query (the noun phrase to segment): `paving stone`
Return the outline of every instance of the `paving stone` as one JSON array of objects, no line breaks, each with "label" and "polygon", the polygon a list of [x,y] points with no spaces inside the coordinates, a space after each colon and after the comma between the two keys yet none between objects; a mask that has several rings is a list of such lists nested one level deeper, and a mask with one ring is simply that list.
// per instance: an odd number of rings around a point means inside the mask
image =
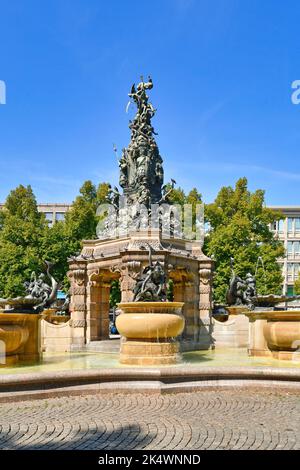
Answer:
[{"label": "paving stone", "polygon": [[179,449],[300,449],[300,398],[299,391],[271,391],[267,389],[250,390],[234,388],[162,395],[132,394],[99,394],[51,398],[32,401],[0,403],[0,449],[121,449],[160,449],[164,450]]}]

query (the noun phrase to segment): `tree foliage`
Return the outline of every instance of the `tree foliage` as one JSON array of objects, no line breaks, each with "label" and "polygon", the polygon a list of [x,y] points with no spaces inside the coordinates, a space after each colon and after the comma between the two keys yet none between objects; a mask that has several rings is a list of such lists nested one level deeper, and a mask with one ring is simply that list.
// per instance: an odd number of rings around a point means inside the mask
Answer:
[{"label": "tree foliage", "polygon": [[[249,272],[253,273],[257,272],[257,282],[258,292],[262,294],[271,293],[280,293],[283,281],[280,267],[277,262],[278,257],[284,257],[284,248],[282,242],[276,239],[270,229],[270,224],[284,216],[265,207],[264,192],[260,189],[251,193],[248,189],[248,183],[246,178],[242,178],[237,181],[235,188],[229,187],[222,187],[213,203],[205,206],[205,217],[210,227],[204,246],[205,253],[213,258],[215,262],[214,289],[214,299],[218,302],[224,302],[226,292],[230,278],[230,258],[233,257],[235,261],[235,270],[237,274],[243,277]],[[258,257],[261,257],[264,269],[261,264],[257,265]]]},{"label": "tree foliage", "polygon": [[300,295],[300,278],[296,280],[294,284],[294,294],[296,295]]},{"label": "tree foliage", "polygon": [[80,189],[80,193],[75,200],[64,221],[58,221],[50,228],[43,214],[38,212],[37,202],[30,186],[25,187],[21,185],[9,193],[0,217],[0,296],[7,297],[20,295],[24,294],[23,282],[29,279],[32,271],[44,271],[44,261],[49,260],[54,263],[53,274],[63,287],[67,288],[68,284],[66,276],[68,268],[68,257],[80,251],[82,240],[95,238],[97,222],[96,211],[98,205],[106,200],[109,188],[109,183],[102,183],[97,187],[90,181],[86,181]]},{"label": "tree foliage", "polygon": [[119,280],[113,280],[111,283],[110,297],[109,301],[110,305],[111,308],[115,307],[121,300],[121,295],[120,284]]},{"label": "tree foliage", "polygon": [[1,296],[9,297],[15,295],[22,295],[24,292],[23,282],[30,277],[32,271],[41,269],[43,265],[42,238],[47,224],[44,215],[38,212],[37,205],[34,195],[30,186],[25,187],[21,185],[14,190],[8,196],[1,215],[0,248],[0,292]]},{"label": "tree foliage", "polygon": [[81,187],[79,193],[65,217],[65,221],[56,222],[53,227],[49,228],[45,239],[44,250],[48,257],[55,262],[54,274],[66,290],[68,286],[68,281],[66,275],[68,268],[68,262],[67,260],[70,256],[80,252],[83,240],[92,239],[96,239],[96,228],[98,221],[96,214],[97,206],[106,201],[109,188],[109,183],[100,183],[97,188],[92,182],[88,180]]}]

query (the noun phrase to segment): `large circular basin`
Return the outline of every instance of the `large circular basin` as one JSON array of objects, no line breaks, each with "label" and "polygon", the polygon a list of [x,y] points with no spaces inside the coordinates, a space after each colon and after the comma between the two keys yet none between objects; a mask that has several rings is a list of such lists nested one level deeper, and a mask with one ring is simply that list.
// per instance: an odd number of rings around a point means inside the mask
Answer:
[{"label": "large circular basin", "polygon": [[173,314],[146,314],[139,313],[141,314],[123,314],[117,317],[116,324],[117,328],[121,335],[130,338],[174,338],[181,334],[184,328],[184,320],[181,316]]},{"label": "large circular basin", "polygon": [[117,306],[123,313],[116,318],[116,325],[118,330],[121,335],[127,338],[145,338],[149,339],[164,338],[174,338],[181,334],[184,328],[185,323],[184,318],[181,314],[183,303],[175,302],[134,302],[130,303],[122,303]]},{"label": "large circular basin", "polygon": [[176,338],[183,332],[185,321],[181,311],[184,304],[179,302],[131,302],[117,304],[122,313],[116,318],[116,326],[122,337],[120,352],[120,361],[123,364],[138,365],[152,365],[175,364],[180,360],[180,346]]}]

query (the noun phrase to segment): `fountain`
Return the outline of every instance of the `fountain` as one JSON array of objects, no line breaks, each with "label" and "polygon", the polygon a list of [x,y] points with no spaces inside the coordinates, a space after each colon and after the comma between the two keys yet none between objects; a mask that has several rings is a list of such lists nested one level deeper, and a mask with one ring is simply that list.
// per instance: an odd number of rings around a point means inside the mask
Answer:
[{"label": "fountain", "polygon": [[[147,226],[147,218],[153,215],[153,204],[164,210],[175,182],[164,186],[162,161],[155,139],[151,119],[155,112],[145,93],[153,87],[152,79],[143,80],[131,89],[130,97],[137,106],[137,113],[130,125],[132,139],[119,160],[122,196],[117,188],[110,189],[108,217],[101,217],[97,239],[82,241],[82,252],[69,259],[70,299],[70,315],[59,316],[51,301],[55,288],[46,284],[42,275],[37,278],[35,274],[27,285],[28,295],[21,298],[0,300],[0,304],[4,309],[0,316],[0,346],[5,343],[7,364],[31,358],[37,361],[41,356],[40,322],[44,330],[42,345],[44,353],[42,363],[33,365],[22,363],[17,370],[13,367],[1,371],[0,392],[17,386],[27,392],[35,388],[51,390],[54,396],[64,390],[67,395],[82,389],[88,384],[88,392],[106,390],[141,389],[141,382],[153,392],[152,380],[163,389],[171,391],[184,382],[187,388],[233,384],[237,386],[250,382],[265,385],[265,380],[277,380],[280,385],[291,380],[299,380],[299,372],[292,375],[288,369],[294,367],[294,363],[284,362],[285,370],[268,370],[283,365],[271,357],[248,357],[246,349],[236,349],[247,345],[250,315],[250,339],[249,354],[259,353],[258,341],[263,337],[264,344],[260,351],[289,352],[299,339],[299,317],[289,311],[277,312],[273,306],[286,298],[272,295],[261,296],[256,293],[255,276],[248,274],[244,281],[233,272],[227,295],[227,305],[222,307],[223,323],[212,317],[212,281],[213,261],[203,254],[200,242],[184,237],[177,219],[171,217],[169,227],[164,223],[170,214],[163,212],[156,226]],[[109,339],[109,323],[110,291],[112,282],[119,282],[121,294],[116,325],[121,335],[120,352],[118,341]],[[227,327],[232,319],[231,344],[234,348],[215,351],[213,347],[220,325]],[[172,280],[172,302],[166,298],[166,284]],[[151,371],[147,368],[132,368],[123,366],[156,366]],[[133,210],[124,216],[124,205]],[[261,328],[251,329],[261,321],[265,322]],[[277,313],[281,318],[273,328]],[[28,380],[24,381],[23,373],[28,374]],[[176,367],[158,367],[164,365],[176,365]],[[217,337],[216,345],[221,344]]]},{"label": "fountain", "polygon": [[[271,294],[261,295],[257,293],[256,284],[256,275],[247,274],[245,280],[235,274],[233,267],[233,258],[231,258],[232,275],[226,297],[228,305],[224,306],[217,306],[215,313],[215,328],[214,332],[220,344],[226,342],[226,334],[231,333],[236,342],[231,342],[231,346],[237,346],[237,337],[242,336],[242,346],[247,344],[249,356],[270,356],[280,359],[286,359],[290,360],[296,357],[295,354],[298,351],[300,343],[300,310],[287,310],[287,307],[283,308],[278,308],[278,304],[286,304],[299,299],[300,296],[295,296],[277,295]],[[238,315],[236,325],[233,319],[235,315]],[[263,264],[263,260],[259,257],[257,266],[259,261]],[[218,321],[219,317],[222,323]]]},{"label": "fountain", "polygon": [[120,354],[120,361],[122,364],[141,365],[152,365],[175,364],[180,360],[180,349],[179,342],[175,339],[183,332],[185,321],[181,313],[184,303],[180,302],[170,302],[166,301],[166,290],[165,286],[166,278],[163,267],[158,261],[153,265],[151,254],[151,246],[149,246],[149,263],[143,270],[142,274],[137,280],[134,290],[134,295],[133,302],[126,302],[117,304],[121,314],[117,317],[116,324],[118,330],[122,336]]},{"label": "fountain", "polygon": [[[137,110],[129,126],[131,133],[129,145],[123,149],[119,161],[120,176],[119,183],[123,193],[116,188],[110,189],[107,205],[99,208],[100,221],[97,228],[97,240],[84,240],[81,253],[69,260],[69,276],[71,287],[70,351],[97,350],[102,347],[100,342],[109,339],[109,299],[112,282],[118,280],[120,284],[121,298],[119,309],[122,313],[117,320],[117,327],[127,340],[122,341],[121,362],[130,361],[125,356],[135,347],[141,349],[141,339],[145,340],[145,351],[157,349],[165,353],[165,361],[174,362],[179,346],[174,338],[181,333],[180,346],[181,351],[208,349],[213,346],[211,310],[213,261],[202,253],[200,240],[184,237],[179,211],[169,202],[175,183],[163,184],[164,171],[162,161],[151,120],[156,112],[148,97],[148,91],[154,87],[150,76],[147,81],[142,78],[140,83],[132,85],[129,95],[130,102]],[[164,272],[168,281],[173,280],[173,303],[162,300],[160,291],[155,294],[155,289],[144,293],[143,288],[149,284],[155,285],[155,275],[159,276],[160,270]],[[149,248],[152,258],[149,263]],[[137,338],[139,345],[134,344]]]},{"label": "fountain", "polygon": [[51,267],[51,263],[46,262],[47,268],[47,275],[51,281],[51,287],[46,281],[46,277],[43,272],[37,277],[35,272],[32,273],[30,281],[25,283],[26,296],[6,299],[0,299],[0,307],[2,307],[0,314],[0,333],[1,355],[1,365],[7,366],[22,361],[36,362],[40,360],[41,356],[41,338],[40,325],[44,309],[48,309],[52,306],[56,299],[57,287],[57,283],[50,272]]},{"label": "fountain", "polygon": [[[266,295],[259,295],[256,290],[256,275],[247,274],[245,282],[239,281],[241,296],[241,309],[243,302],[246,308],[243,312],[245,316],[249,319],[249,333],[248,354],[251,356],[270,356],[282,360],[291,360],[296,358],[295,353],[298,351],[300,343],[300,311],[292,310],[287,310],[287,307],[283,308],[278,308],[278,304],[286,304],[299,299],[300,296],[292,296],[268,294]],[[257,262],[261,261],[264,270],[263,260],[259,257]]]}]

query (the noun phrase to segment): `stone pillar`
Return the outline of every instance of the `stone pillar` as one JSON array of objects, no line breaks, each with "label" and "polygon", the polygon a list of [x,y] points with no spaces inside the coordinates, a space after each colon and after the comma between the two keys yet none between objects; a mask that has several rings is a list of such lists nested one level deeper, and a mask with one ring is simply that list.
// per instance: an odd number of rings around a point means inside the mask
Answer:
[{"label": "stone pillar", "polygon": [[87,344],[92,341],[98,340],[100,335],[100,324],[101,308],[100,304],[101,294],[101,283],[99,278],[94,278],[92,274],[88,283],[87,288],[87,294],[86,301],[87,307],[86,324],[86,340]]},{"label": "stone pillar", "polygon": [[85,347],[86,339],[86,272],[85,265],[80,266],[77,265],[68,272],[68,276],[71,282],[71,286],[70,290],[71,296],[70,308],[71,314],[70,325],[72,329],[72,339],[71,350],[79,350]]},{"label": "stone pillar", "polygon": [[100,308],[99,331],[99,340],[109,339],[109,308],[110,310],[109,301],[110,295],[111,281],[103,279],[100,286]]},{"label": "stone pillar", "polygon": [[199,295],[198,290],[198,273],[194,273],[188,270],[185,277],[185,281],[183,286],[184,290],[184,308],[186,324],[185,331],[185,338],[189,341],[195,343],[198,341],[199,335],[199,322],[198,305],[199,301],[198,299]]},{"label": "stone pillar", "polygon": [[186,272],[183,266],[180,267],[173,264],[168,264],[168,278],[173,281],[173,302],[184,302],[183,311],[182,311],[185,321],[184,331],[182,333],[180,337],[181,351],[188,349],[184,346],[184,342],[188,337],[188,333],[190,326],[190,319],[188,315],[189,305],[186,307],[185,301],[187,300],[186,291],[186,285],[187,279]]},{"label": "stone pillar", "polygon": [[213,346],[212,329],[213,327],[211,315],[212,307],[212,264],[210,261],[206,261],[203,263],[200,262],[199,271],[199,320],[200,324],[199,339],[199,344],[200,348],[206,349]]}]

